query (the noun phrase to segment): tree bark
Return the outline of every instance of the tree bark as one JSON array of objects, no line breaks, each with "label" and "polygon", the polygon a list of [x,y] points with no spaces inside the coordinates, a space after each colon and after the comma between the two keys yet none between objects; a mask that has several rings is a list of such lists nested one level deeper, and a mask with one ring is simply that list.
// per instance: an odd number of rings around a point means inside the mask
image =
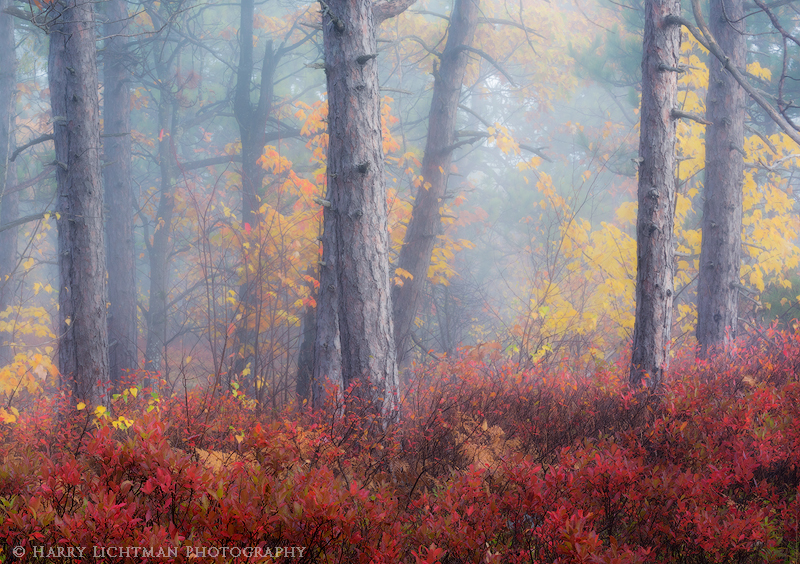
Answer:
[{"label": "tree bark", "polygon": [[100,154],[98,82],[93,3],[85,0],[61,0],[56,5],[59,16],[51,25],[48,69],[54,127],[55,154],[57,163],[58,260],[60,274],[59,311],[59,362],[62,390],[70,395],[72,403],[80,401],[95,404],[107,399],[102,387],[109,379],[105,275],[106,263],[103,225],[103,195],[100,168]]},{"label": "tree bark", "polygon": [[676,105],[677,91],[677,72],[680,49],[680,26],[664,21],[670,16],[680,16],[680,0],[645,0],[645,25],[643,43],[641,119],[638,189],[636,310],[630,377],[632,385],[641,387],[643,380],[651,388],[659,384],[668,365],[673,302],[673,271],[674,265],[673,232],[676,189],[675,176],[675,150],[676,128],[671,112]]},{"label": "tree bark", "polygon": [[[709,63],[709,86],[706,99],[706,119],[712,123],[706,129],[706,153],[702,237],[698,286],[698,321],[696,333],[701,355],[705,355],[709,348],[730,343],[736,336],[738,313],[738,288],[740,281],[742,215],[742,201],[745,92],[717,58],[712,56]],[[709,19],[710,29],[718,44],[735,68],[744,68],[746,61],[745,20],[742,0],[711,0]]]},{"label": "tree bark", "polygon": [[137,368],[137,343],[134,226],[134,203],[131,188],[130,84],[131,74],[128,68],[128,40],[124,37],[128,22],[127,4],[122,0],[110,0],[106,5],[105,43],[103,55],[104,88],[103,109],[104,137],[103,141],[105,165],[103,173],[108,214],[106,228],[108,249],[109,337],[109,359],[111,386],[116,392],[124,376]]},{"label": "tree bark", "polygon": [[[380,111],[380,96],[377,69],[377,22],[373,15],[373,4],[367,0],[333,0],[323,5],[323,32],[328,94],[328,204],[324,210],[323,254],[321,268],[317,336],[315,347],[315,391],[327,377],[346,389],[353,384],[356,399],[364,400],[370,409],[390,418],[397,403],[399,385],[396,364],[390,288],[388,219]],[[337,333],[342,355],[337,357]]]},{"label": "tree bark", "polygon": [[[15,143],[15,124],[16,72],[17,65],[14,38],[14,18],[3,10],[11,6],[10,0],[0,0],[0,187],[2,194],[0,201],[0,225],[9,224],[18,218],[18,208],[19,192],[11,189],[16,183],[15,164],[10,159]],[[17,229],[13,228],[0,233],[0,313],[12,304],[13,286],[12,276],[16,267]],[[9,363],[12,359],[12,352],[4,337],[0,342],[0,366]]]},{"label": "tree bark", "polygon": [[428,133],[422,167],[423,186],[418,189],[412,213],[399,257],[398,266],[411,274],[411,278],[404,279],[402,285],[394,285],[392,293],[393,313],[398,366],[402,363],[416,314],[418,297],[426,281],[432,253],[440,227],[440,207],[446,191],[452,157],[453,146],[456,140],[455,130],[461,87],[469,55],[463,47],[471,46],[478,18],[479,0],[456,0],[449,22],[446,45],[441,57],[441,66],[434,74],[434,84],[428,124]]}]

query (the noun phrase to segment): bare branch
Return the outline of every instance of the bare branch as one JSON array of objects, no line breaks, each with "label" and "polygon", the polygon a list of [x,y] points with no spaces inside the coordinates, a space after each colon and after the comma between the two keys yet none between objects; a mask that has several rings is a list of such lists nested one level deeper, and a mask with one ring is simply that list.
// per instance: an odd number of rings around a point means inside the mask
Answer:
[{"label": "bare branch", "polygon": [[772,153],[777,155],[777,150],[773,143],[765,136],[760,132],[753,128],[745,124],[745,129],[754,134],[758,136],[769,148],[772,152]]},{"label": "bare branch", "polygon": [[513,79],[502,67],[495,59],[485,52],[479,49],[470,46],[462,45],[457,48],[459,49],[468,51],[476,54],[487,60],[490,63],[507,79],[512,86],[517,87],[517,85]]},{"label": "bare branch", "polygon": [[708,28],[703,17],[699,0],[691,0],[695,19],[698,24],[697,28],[681,18],[672,16],[667,19],[667,23],[679,23],[685,26],[700,43],[705,47],[720,61],[722,65],[749,95],[790,138],[800,145],[800,133],[753,87],[733,64],[718,44]]},{"label": "bare branch", "polygon": [[540,38],[544,39],[544,36],[540,34],[535,30],[524,25],[511,20],[500,19],[496,18],[487,18],[483,17],[478,19],[478,24],[488,24],[508,26],[517,28],[526,32],[526,33],[530,33]]},{"label": "bare branch", "polygon": [[54,140],[53,134],[45,134],[41,136],[32,140],[16,149],[9,158],[9,161],[13,162],[17,157],[21,153],[26,149],[41,143]]},{"label": "bare branch", "polygon": [[405,11],[417,1],[415,0],[379,0],[373,3],[373,15],[376,23],[379,25],[385,20],[398,15]]},{"label": "bare branch", "polygon": [[43,219],[46,215],[51,213],[50,211],[41,212],[22,217],[16,220],[0,226],[0,232],[2,232],[19,226],[29,222]]},{"label": "bare branch", "polygon": [[700,115],[675,108],[671,110],[671,117],[674,119],[688,119],[704,125],[712,125],[712,123]]},{"label": "bare branch", "polygon": [[226,164],[236,162],[242,162],[241,155],[237,154],[225,155],[181,163],[180,168],[187,171],[222,164]]},{"label": "bare branch", "polygon": [[34,177],[10,187],[5,190],[4,194],[20,191],[35,185],[53,174],[55,165],[49,164],[51,165],[46,165],[42,171]]}]

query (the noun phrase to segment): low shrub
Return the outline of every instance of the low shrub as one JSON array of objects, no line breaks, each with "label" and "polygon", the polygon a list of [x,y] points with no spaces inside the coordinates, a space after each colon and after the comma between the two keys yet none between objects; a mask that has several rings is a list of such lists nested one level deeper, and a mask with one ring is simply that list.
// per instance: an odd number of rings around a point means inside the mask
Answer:
[{"label": "low shrub", "polygon": [[132,386],[116,397],[110,414],[85,409],[58,420],[55,401],[40,400],[0,429],[0,562],[181,562],[199,558],[209,562],[486,563],[786,562],[798,558],[800,415],[799,344],[797,335],[773,333],[760,344],[708,362],[695,361],[691,350],[674,361],[669,380],[653,397],[627,387],[624,366],[608,366],[588,376],[543,369],[520,370],[490,350],[472,349],[452,359],[416,368],[397,422],[386,429],[364,426],[365,415],[335,406],[313,413],[290,409],[266,416],[239,393],[219,395],[200,389],[158,400]]}]

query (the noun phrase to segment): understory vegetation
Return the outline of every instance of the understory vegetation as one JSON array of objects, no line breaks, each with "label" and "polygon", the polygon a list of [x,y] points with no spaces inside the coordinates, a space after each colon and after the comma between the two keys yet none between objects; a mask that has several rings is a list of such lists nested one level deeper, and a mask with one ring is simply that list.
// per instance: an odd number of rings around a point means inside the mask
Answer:
[{"label": "understory vegetation", "polygon": [[406,383],[397,421],[382,424],[352,403],[313,412],[296,405],[268,413],[241,392],[197,387],[163,398],[131,385],[115,398],[110,410],[85,408],[58,418],[59,406],[45,394],[20,391],[18,419],[2,425],[0,480],[0,561],[14,562],[12,547],[25,547],[28,563],[49,561],[34,555],[34,547],[141,547],[177,549],[170,558],[104,558],[109,562],[188,562],[187,547],[305,547],[301,557],[206,557],[203,562],[285,561],[339,563],[476,563],[795,562],[799,556],[800,461],[800,334],[764,331],[710,362],[695,359],[694,350],[677,351],[667,380],[654,396],[629,388],[625,361],[582,373],[544,363],[522,369],[490,345],[466,349],[451,357],[415,367]]}]

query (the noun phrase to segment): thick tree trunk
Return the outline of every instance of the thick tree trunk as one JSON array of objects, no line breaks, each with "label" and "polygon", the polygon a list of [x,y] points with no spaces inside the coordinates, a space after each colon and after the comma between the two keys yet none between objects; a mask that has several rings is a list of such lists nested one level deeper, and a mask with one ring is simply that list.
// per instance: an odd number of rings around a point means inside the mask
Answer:
[{"label": "thick tree trunk", "polygon": [[71,395],[71,401],[95,404],[105,399],[101,386],[108,382],[109,375],[105,276],[106,262],[103,223],[103,195],[100,168],[99,104],[93,3],[86,0],[67,0],[56,3],[58,18],[51,24],[48,68],[57,166],[58,260],[60,273],[59,312],[59,366],[63,391]]},{"label": "thick tree trunk", "polygon": [[674,265],[673,232],[676,191],[675,186],[675,122],[671,114],[676,105],[678,64],[680,49],[680,26],[666,23],[665,18],[680,15],[680,0],[645,0],[645,25],[643,43],[641,119],[638,189],[636,311],[630,377],[632,385],[639,386],[645,379],[648,386],[654,387],[661,381],[668,362],[673,303],[673,271]]},{"label": "thick tree trunk", "polygon": [[[16,59],[13,16],[3,11],[12,4],[10,0],[0,0],[0,187],[2,194],[0,201],[0,225],[5,225],[18,219],[18,191],[9,192],[8,189],[16,183],[15,166],[10,157],[15,145],[15,110],[14,105],[16,94]],[[12,304],[13,287],[12,276],[16,267],[17,229],[13,228],[0,232],[0,313]],[[6,343],[6,335],[0,335],[0,366],[12,361],[12,350]]]},{"label": "thick tree trunk", "polygon": [[[709,348],[735,340],[738,315],[738,288],[740,280],[742,213],[743,198],[742,189],[744,164],[743,160],[745,92],[715,57],[710,57],[709,86],[706,99],[706,117],[711,123],[706,130],[706,154],[702,238],[698,287],[698,313],[697,336],[701,354],[706,354]],[[743,0],[710,0],[709,28],[734,67],[744,69],[746,61]]]},{"label": "thick tree trunk", "polygon": [[428,134],[422,166],[423,185],[418,189],[411,218],[399,257],[398,266],[412,275],[410,279],[405,279],[402,285],[394,285],[392,296],[396,349],[399,365],[405,355],[409,334],[413,327],[419,294],[425,283],[433,249],[440,230],[440,206],[446,190],[455,139],[455,129],[461,86],[469,55],[463,47],[471,45],[476,26],[479,9],[479,0],[456,0],[450,19],[445,47],[438,72],[434,72],[434,85],[429,118]]},{"label": "thick tree trunk", "polygon": [[[379,21],[373,13],[373,4],[367,0],[333,0],[323,6],[323,30],[329,107],[328,190],[324,212],[323,254],[321,268],[317,336],[315,348],[315,392],[326,377],[338,383],[339,374],[345,388],[354,384],[357,397],[367,402],[374,411],[389,417],[397,404],[398,386],[390,290],[389,247],[385,176],[380,113],[376,32]],[[340,361],[336,356],[337,327],[341,351]]]},{"label": "thick tree trunk", "polygon": [[125,33],[128,21],[127,4],[122,0],[111,0],[106,3],[105,46],[103,53],[104,91],[103,107],[104,137],[103,141],[105,166],[103,172],[107,213],[106,234],[108,249],[109,335],[109,357],[111,386],[116,390],[123,376],[137,368],[137,347],[134,224],[134,206],[131,183],[130,91],[129,86],[131,75],[127,67],[128,48]]},{"label": "thick tree trunk", "polygon": [[[266,142],[266,128],[272,105],[274,72],[279,57],[272,51],[272,42],[268,40],[261,72],[258,102],[254,105],[251,101],[252,78],[254,65],[253,54],[253,34],[254,0],[242,0],[240,16],[240,54],[234,103],[234,113],[239,127],[242,146],[241,192],[242,202],[242,221],[256,230],[259,219],[257,212],[260,206],[259,196],[265,175],[265,171],[258,162],[263,153]],[[255,394],[258,389],[254,382],[258,375],[256,363],[258,338],[257,311],[259,300],[259,289],[263,272],[251,272],[249,268],[244,268],[244,276],[239,291],[239,307],[242,315],[236,329],[233,348],[236,354],[229,377],[242,374],[248,363],[252,364],[250,378],[245,384],[249,394]]]}]

